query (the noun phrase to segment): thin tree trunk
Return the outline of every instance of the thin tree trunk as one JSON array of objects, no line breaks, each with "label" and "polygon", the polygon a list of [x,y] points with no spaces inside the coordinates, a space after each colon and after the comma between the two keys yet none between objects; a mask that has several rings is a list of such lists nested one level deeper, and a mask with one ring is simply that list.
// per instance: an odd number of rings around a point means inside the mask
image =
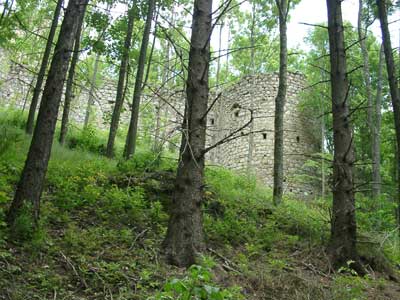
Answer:
[{"label": "thin tree trunk", "polygon": [[383,72],[384,54],[383,50],[383,46],[381,46],[379,57],[378,71],[377,88],[376,94],[375,113],[375,125],[373,128],[373,132],[374,136],[373,141],[373,160],[372,158],[373,164],[372,168],[373,178],[373,182],[372,187],[373,197],[376,198],[381,194],[381,183],[382,183],[380,171],[381,160],[380,145],[381,117],[382,90]]},{"label": "thin tree trunk", "polygon": [[114,156],[114,148],[115,140],[119,124],[120,116],[123,105],[124,99],[124,86],[125,80],[128,76],[128,72],[129,52],[131,47],[131,43],[133,31],[134,21],[134,5],[128,10],[128,25],[127,32],[125,37],[123,53],[121,60],[117,90],[116,99],[111,121],[109,135],[108,139],[106,152],[106,156],[110,158]]},{"label": "thin tree trunk", "polygon": [[190,48],[186,94],[187,98],[183,128],[182,142],[179,162],[166,238],[164,244],[168,260],[173,265],[188,267],[195,262],[197,254],[204,249],[203,235],[202,214],[201,208],[204,196],[204,153],[206,137],[206,117],[209,88],[208,83],[210,52],[211,20],[212,12],[212,0],[194,0],[194,6],[191,41]]},{"label": "thin tree trunk", "polygon": [[101,54],[97,53],[96,54],[94,65],[93,73],[90,84],[89,96],[88,98],[85,116],[84,123],[84,128],[87,128],[88,125],[90,120],[90,116],[93,104],[94,104],[94,95],[96,87],[96,83],[97,77],[98,67],[100,59],[100,55]]},{"label": "thin tree trunk", "polygon": [[[174,73],[176,69],[177,63],[176,58],[172,66],[172,71],[171,68],[171,43],[168,39],[166,42],[167,52],[167,56],[166,61],[164,66],[163,83],[163,87],[165,85],[168,91],[168,87],[166,85],[167,81],[168,83],[174,85],[175,78],[170,78]],[[164,119],[163,130],[161,134],[161,127],[158,133],[156,133],[156,137],[158,136],[159,143],[165,144],[168,138],[167,134],[168,130],[167,122],[169,114],[168,106],[159,98],[159,109],[164,108]],[[175,7],[173,4],[171,14],[171,27],[175,27]],[[174,144],[170,142],[167,147],[172,151],[173,150]],[[160,127],[162,123],[161,120],[161,109],[157,116],[160,120],[159,119]]]},{"label": "thin tree trunk", "polygon": [[132,109],[130,123],[126,140],[124,155],[125,159],[129,159],[135,152],[137,135],[138,126],[138,122],[140,103],[142,91],[142,82],[144,73],[146,58],[147,50],[153,15],[155,8],[155,0],[148,0],[148,10],[147,17],[142,40],[141,48],[139,56],[136,79],[135,84],[134,93],[132,103]]},{"label": "thin tree trunk", "polygon": [[[162,150],[162,146],[163,142],[161,140],[161,114],[163,103],[162,99],[158,96],[158,101],[156,109],[156,122],[155,133],[153,149],[155,153]],[[169,68],[170,50],[170,46],[169,41],[165,41],[166,46],[164,46],[166,50],[166,58],[163,70],[162,78],[162,82],[161,86],[165,86],[166,82],[168,81],[169,75]]]},{"label": "thin tree trunk", "polygon": [[63,1],[64,0],[58,0],[56,6],[48,38],[46,44],[45,51],[42,58],[42,61],[37,78],[36,84],[34,90],[32,100],[30,106],[28,117],[26,125],[26,133],[32,134],[34,128],[35,118],[36,111],[46,71],[51,52],[54,38],[58,23],[58,21]]},{"label": "thin tree trunk", "polygon": [[81,36],[83,25],[84,16],[84,12],[79,22],[74,44],[74,50],[69,70],[67,79],[65,95],[63,111],[59,140],[60,145],[64,145],[68,131],[69,116],[71,103],[73,96],[74,98],[73,91],[73,86],[76,66],[79,59],[80,48]]},{"label": "thin tree trunk", "polygon": [[[333,130],[334,153],[333,170],[333,202],[331,226],[331,236],[328,250],[331,256],[333,266],[337,268],[342,266],[346,266],[349,261],[359,262],[356,249],[356,229],[355,208],[353,168],[355,159],[354,154],[352,130],[350,125],[349,104],[349,85],[347,73],[346,58],[344,40],[344,30],[342,18],[341,4],[341,0],[327,0],[328,16],[328,23],[330,54],[330,64],[331,68],[330,73],[332,100]],[[353,263],[351,267],[357,267]]]},{"label": "thin tree trunk", "polygon": [[219,88],[220,82],[220,76],[221,64],[222,46],[222,35],[224,24],[223,25],[223,20],[222,18],[220,22],[221,22],[219,30],[219,35],[218,42],[219,40],[218,47],[218,57],[217,61],[216,80],[216,86],[217,90],[220,90],[220,86]]},{"label": "thin tree trunk", "polygon": [[[386,0],[377,0],[378,12],[381,25],[382,36],[383,44],[385,55],[386,65],[388,77],[393,110],[394,116],[394,122],[396,135],[397,149],[397,157],[400,157],[399,153],[400,149],[400,93],[396,76],[397,76],[392,49],[391,42],[390,34],[388,24]],[[398,205],[398,215],[400,216],[400,180],[397,180],[397,193],[396,197]],[[396,167],[400,174],[400,161],[398,159]],[[400,225],[399,227],[399,235],[400,233]],[[400,217],[399,218],[399,224],[400,222]]]},{"label": "thin tree trunk", "polygon": [[228,21],[227,28],[228,33],[227,34],[227,45],[226,62],[226,71],[227,77],[229,74],[229,70],[230,72],[229,65],[229,56],[230,49],[231,29],[231,25],[230,21]]},{"label": "thin tree trunk", "polygon": [[35,78],[32,78],[29,84],[28,90],[26,94],[25,93],[24,101],[22,109],[22,112],[24,112],[26,107],[29,96],[33,85],[34,84]]},{"label": "thin tree trunk", "polygon": [[10,1],[6,0],[3,5],[3,9],[2,13],[0,17],[0,26],[1,26],[6,13],[9,8],[8,5],[9,7],[9,2]]},{"label": "thin tree trunk", "polygon": [[274,177],[273,194],[273,201],[275,205],[279,205],[282,201],[283,189],[283,148],[284,112],[284,106],[286,101],[287,83],[287,26],[288,4],[287,0],[276,0],[276,4],[278,8],[279,18],[280,46],[280,58],[279,81],[278,92],[275,101],[274,132],[274,169],[273,173]]},{"label": "thin tree trunk", "polygon": [[[250,60],[250,69],[251,67],[250,73],[252,76],[253,86],[255,83],[255,60],[254,62],[255,56],[255,32],[256,4],[255,0],[253,0],[252,3],[252,21],[250,31],[250,41],[251,45]],[[253,133],[254,129],[254,122],[253,120],[250,124],[249,128],[250,132],[248,139],[248,144],[247,167],[247,172],[250,174],[252,170],[253,153],[254,147],[254,137]],[[254,97],[251,97],[250,102],[250,109],[254,110],[254,102],[253,104]]]},{"label": "thin tree trunk", "polygon": [[[215,85],[216,87],[216,92],[217,96],[220,92],[221,88],[220,78],[222,53],[222,34],[224,25],[222,17],[220,21],[218,40],[219,40],[218,45],[218,56],[217,60],[216,79]],[[215,144],[219,137],[218,132],[214,129],[221,128],[222,124],[221,115],[221,102],[217,101],[215,105],[214,114],[214,124],[211,124],[212,131],[211,136],[212,136],[211,140],[211,144]],[[210,153],[210,158],[209,158],[212,163],[217,163],[219,155],[219,146]]]},{"label": "thin tree trunk", "polygon": [[[321,101],[321,151],[322,155],[326,154],[325,153],[325,121],[324,110],[323,101]],[[322,198],[324,198],[326,194],[325,182],[326,180],[325,167],[325,161],[324,156],[321,157],[321,194]]]},{"label": "thin tree trunk", "polygon": [[[374,133],[374,127],[373,120],[374,110],[372,98],[371,83],[371,77],[370,70],[369,57],[368,50],[366,45],[367,31],[367,26],[364,31],[362,24],[363,12],[363,0],[359,0],[358,25],[358,35],[363,61],[363,74],[366,94],[368,107],[367,112],[367,122],[369,134],[372,138],[371,147],[371,155],[373,167],[379,162],[375,161],[376,155],[374,154],[375,148],[374,146],[375,142],[374,140],[376,136]],[[376,179],[375,176],[376,174],[372,172],[372,184],[373,186]],[[379,195],[375,195],[373,191],[373,197],[375,198]]]},{"label": "thin tree trunk", "polygon": [[25,201],[29,201],[32,205],[33,215],[35,221],[39,220],[40,199],[51,151],[53,138],[60,104],[64,81],[66,76],[70,56],[79,21],[89,0],[70,0],[61,27],[50,68],[44,89],[36,126],[34,130],[32,140],[25,165],[20,178],[13,201],[7,215],[7,221],[12,227],[23,206]]},{"label": "thin tree trunk", "polygon": [[146,73],[142,86],[142,91],[143,91],[146,85],[149,78],[152,63],[153,53],[154,55],[155,44],[157,36],[157,30],[158,26],[157,26],[159,11],[159,9],[158,9],[155,17],[154,24],[153,38],[151,46],[151,50],[150,50],[148,62],[147,61]]}]

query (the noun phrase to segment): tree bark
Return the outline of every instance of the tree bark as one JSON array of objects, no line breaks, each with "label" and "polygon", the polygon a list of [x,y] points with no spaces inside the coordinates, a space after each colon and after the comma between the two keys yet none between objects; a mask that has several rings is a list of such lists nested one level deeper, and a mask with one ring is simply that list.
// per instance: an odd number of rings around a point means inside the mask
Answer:
[{"label": "tree bark", "polygon": [[278,8],[279,18],[280,44],[280,57],[279,80],[278,92],[275,101],[274,132],[274,169],[273,173],[274,177],[273,194],[273,201],[275,205],[279,205],[282,201],[283,189],[283,148],[284,112],[284,106],[286,101],[287,81],[287,26],[288,4],[287,0],[276,0],[276,4]]},{"label": "tree bark", "polygon": [[153,34],[153,38],[150,51],[146,69],[146,74],[142,84],[142,91],[143,91],[148,81],[151,69],[153,56],[155,47],[155,43],[157,38],[157,31],[158,27],[157,25],[159,13],[159,7],[158,9],[155,16]]},{"label": "tree bark", "polygon": [[90,117],[92,106],[94,103],[94,93],[96,88],[96,84],[98,68],[99,63],[100,59],[100,55],[101,54],[97,53],[96,54],[94,65],[93,73],[90,84],[89,96],[88,98],[85,116],[84,123],[84,128],[87,128],[90,120]]},{"label": "tree bark", "polygon": [[333,181],[332,185],[333,193],[333,202],[331,226],[331,236],[328,250],[331,256],[333,266],[336,268],[343,266],[347,266],[348,261],[358,261],[356,246],[356,229],[353,167],[355,159],[353,144],[353,139],[349,113],[349,87],[344,40],[344,30],[342,18],[341,4],[341,0],[327,0],[328,16],[328,24],[330,55],[330,62],[331,68],[330,72],[332,104],[333,126],[334,157],[333,166]]},{"label": "tree bark", "polygon": [[381,161],[380,142],[381,121],[382,117],[381,114],[382,92],[383,71],[384,55],[383,50],[383,46],[381,46],[379,57],[378,69],[377,88],[376,92],[375,113],[375,125],[373,128],[373,136],[374,134],[373,143],[373,149],[372,156],[373,154],[372,162],[373,160],[372,170],[373,178],[372,189],[373,197],[378,198],[381,193],[381,185],[382,181],[380,171]]},{"label": "tree bark", "polygon": [[[367,100],[368,107],[367,112],[367,123],[369,134],[372,138],[371,149],[371,156],[373,165],[372,169],[374,169],[374,166],[380,162],[374,161],[377,157],[374,152],[376,147],[374,147],[376,135],[374,133],[374,126],[373,122],[374,116],[374,110],[372,97],[371,84],[371,79],[369,59],[369,55],[368,50],[366,44],[367,32],[368,26],[364,29],[362,24],[363,12],[363,0],[359,0],[358,25],[358,35],[363,61],[363,77],[364,81]],[[372,171],[372,187],[376,181],[376,173]],[[374,188],[373,189],[373,197],[375,198],[380,195],[375,195]]]},{"label": "tree bark", "polygon": [[[153,149],[154,152],[162,151],[163,139],[161,136],[161,115],[162,109],[165,105],[160,97],[158,97],[158,100],[156,108],[156,122]],[[162,82],[161,86],[165,86],[167,82],[169,77],[170,59],[170,45],[169,41],[165,41],[165,43],[166,59],[164,64],[162,78]]]},{"label": "tree bark", "polygon": [[25,201],[29,201],[32,205],[33,217],[36,222],[39,218],[40,202],[40,198],[49,161],[57,118],[64,82],[66,75],[70,56],[79,21],[89,0],[70,0],[62,24],[44,89],[36,126],[33,133],[33,136],[26,161],[16,191],[13,201],[7,215],[7,222],[12,226],[21,209],[24,205]]},{"label": "tree bark", "polygon": [[210,55],[211,20],[212,14],[212,0],[195,0],[194,5],[191,42],[189,56],[188,74],[186,92],[187,101],[186,105],[181,148],[179,162],[166,238],[164,242],[164,246],[169,263],[179,266],[188,267],[195,262],[197,254],[204,249],[201,205],[204,197],[204,153],[206,137],[206,117],[209,89],[208,82]]},{"label": "tree bark", "polygon": [[56,6],[50,30],[46,44],[45,51],[43,55],[42,62],[38,74],[29,111],[28,117],[26,125],[26,133],[32,134],[34,126],[35,120],[35,116],[38,103],[47,67],[51,52],[54,38],[57,27],[63,0],[58,0]]},{"label": "tree bark", "polygon": [[69,70],[68,75],[66,87],[64,103],[62,119],[59,140],[60,145],[64,145],[68,131],[69,116],[71,103],[73,96],[74,98],[73,91],[73,86],[76,66],[79,59],[80,47],[82,28],[85,12],[84,12],[79,22],[74,44],[74,50]]},{"label": "tree bark", "polygon": [[[398,85],[396,69],[392,48],[388,22],[386,0],[377,0],[378,12],[381,26],[383,45],[385,56],[387,73],[388,75],[391,98],[394,116],[394,123],[396,135],[397,149],[397,157],[400,157],[399,153],[400,149],[400,93]],[[397,180],[397,193],[396,197],[398,204],[398,213],[400,216],[400,180]],[[400,161],[398,159],[396,168],[400,173]],[[399,232],[400,234],[400,227]]]},{"label": "tree bark", "polygon": [[132,109],[130,123],[126,140],[124,155],[125,159],[128,159],[135,153],[138,125],[139,110],[142,91],[142,84],[145,66],[147,50],[149,39],[152,21],[153,16],[155,8],[155,0],[148,0],[148,8],[147,17],[142,40],[138,63],[137,72],[132,103]]},{"label": "tree bark", "polygon": [[110,128],[106,152],[106,156],[110,158],[114,157],[114,148],[115,140],[119,124],[120,116],[123,105],[124,99],[124,89],[125,79],[128,75],[127,76],[129,57],[129,52],[131,47],[131,43],[133,31],[134,21],[134,5],[128,10],[128,25],[127,32],[125,37],[123,53],[122,57],[119,71],[119,75],[116,98]]},{"label": "tree bark", "polygon": [[[255,34],[256,4],[255,0],[252,0],[252,16],[250,32],[250,41],[251,45],[250,60],[250,73],[252,76],[253,86],[255,83]],[[247,167],[247,171],[250,176],[252,171],[252,167],[254,146],[254,133],[253,135],[254,127],[254,121],[250,122],[249,130],[250,132],[248,138],[248,144]],[[254,104],[253,97],[251,97],[250,102],[250,109],[254,111]]]}]

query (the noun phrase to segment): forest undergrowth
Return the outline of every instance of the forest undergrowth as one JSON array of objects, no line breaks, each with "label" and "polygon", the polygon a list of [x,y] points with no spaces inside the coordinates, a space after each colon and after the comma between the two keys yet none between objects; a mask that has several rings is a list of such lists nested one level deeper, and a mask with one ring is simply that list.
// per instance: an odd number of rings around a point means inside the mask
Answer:
[{"label": "forest undergrowth", "polygon": [[14,300],[27,299],[188,299],[333,299],[337,300],[386,299],[400,299],[400,286],[393,281],[400,266],[399,244],[391,206],[376,208],[373,201],[357,194],[357,219],[359,226],[359,253],[369,264],[367,276],[361,277],[349,268],[342,268],[336,273],[331,270],[325,250],[329,237],[330,207],[331,199],[299,200],[287,196],[279,207],[273,206],[271,191],[258,184],[254,178],[246,178],[219,167],[209,166],[206,171],[206,198],[204,202],[204,224],[207,248],[198,263],[187,270],[166,265],[161,249],[167,223],[177,159],[170,153],[154,154],[143,141],[134,157],[127,161],[118,158],[111,160],[102,156],[105,140],[101,132],[92,128],[72,131],[66,147],[61,147],[55,141],[42,199],[41,216],[37,231],[29,214],[21,214],[12,233],[6,226],[5,213],[11,201],[27,153],[30,139],[22,130],[25,118],[19,112],[1,111],[0,116],[0,299]]}]

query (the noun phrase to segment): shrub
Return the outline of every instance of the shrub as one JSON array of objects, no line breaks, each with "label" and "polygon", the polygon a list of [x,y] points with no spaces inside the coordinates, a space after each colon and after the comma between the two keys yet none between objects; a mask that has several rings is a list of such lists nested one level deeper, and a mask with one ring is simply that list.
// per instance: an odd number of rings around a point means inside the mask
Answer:
[{"label": "shrub", "polygon": [[302,201],[286,199],[281,205],[277,207],[274,213],[274,217],[280,229],[289,234],[299,236],[300,238],[314,242],[322,243],[328,240],[330,219],[329,221],[327,202],[315,202],[309,203]]},{"label": "shrub", "polygon": [[23,112],[19,110],[14,110],[8,109],[10,110],[0,110],[0,127],[14,127],[18,129],[22,129],[24,128],[26,123],[27,117],[26,113]]},{"label": "shrub", "polygon": [[247,242],[259,235],[261,229],[271,213],[271,208],[272,204],[269,191],[259,186],[254,178],[247,178],[243,176],[238,176],[227,170],[218,168],[210,168],[206,170],[206,181],[207,185],[205,210],[206,214],[204,220],[205,227],[209,238],[216,241],[227,242],[234,244],[241,244]]},{"label": "shrub", "polygon": [[82,130],[77,133],[79,134],[72,134],[68,141],[68,147],[71,149],[76,149],[76,148],[90,152],[99,154],[104,153],[104,149],[105,147],[95,128],[89,125]]},{"label": "shrub", "polygon": [[11,228],[11,233],[14,240],[23,242],[32,240],[34,236],[35,230],[37,229],[33,217],[31,204],[25,202],[24,206],[20,210]]},{"label": "shrub", "polygon": [[18,142],[22,139],[22,133],[19,131],[11,127],[8,127],[0,125],[0,158],[12,147]]},{"label": "shrub", "polygon": [[133,174],[139,172],[150,172],[159,169],[161,162],[161,158],[159,154],[149,151],[145,151],[143,152],[137,152],[131,159],[127,160],[121,160],[117,166],[118,170],[122,173],[129,174]]},{"label": "shrub", "polygon": [[230,300],[228,299],[237,300],[244,299],[240,292],[240,289],[236,287],[228,288],[222,288],[216,285],[213,281],[210,269],[199,265],[194,265],[189,268],[185,277],[181,279],[175,278],[167,282],[162,292],[154,297],[147,299],[166,300],[183,300],[190,299],[199,300],[203,299],[214,300]]}]

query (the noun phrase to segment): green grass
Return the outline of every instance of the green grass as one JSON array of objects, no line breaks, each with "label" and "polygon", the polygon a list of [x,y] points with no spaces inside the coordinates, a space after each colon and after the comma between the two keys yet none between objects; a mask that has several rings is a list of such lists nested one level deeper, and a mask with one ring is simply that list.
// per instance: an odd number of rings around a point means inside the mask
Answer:
[{"label": "green grass", "polygon": [[[126,162],[119,159],[111,160],[101,156],[96,147],[90,149],[89,145],[104,144],[104,134],[96,132],[82,140],[72,149],[62,147],[55,141],[43,192],[40,225],[38,231],[32,231],[30,217],[23,213],[16,232],[10,233],[4,221],[4,214],[13,196],[30,142],[22,129],[24,116],[17,112],[0,112],[0,299],[190,299],[367,299],[399,299],[399,294],[395,287],[382,276],[355,279],[349,274],[330,274],[324,249],[329,237],[329,203],[325,200],[308,202],[286,199],[278,209],[272,205],[271,191],[257,184],[255,178],[245,178],[222,168],[210,167],[206,170],[206,197],[204,207],[204,225],[208,248],[198,265],[186,271],[166,265],[160,248],[166,231],[169,206],[177,160],[163,158],[150,152],[142,145],[134,159]],[[393,240],[388,238],[382,246],[392,261],[399,263],[398,249],[394,248]],[[373,215],[366,210],[360,216],[361,231],[370,233]],[[381,224],[384,233],[390,223]]]}]

